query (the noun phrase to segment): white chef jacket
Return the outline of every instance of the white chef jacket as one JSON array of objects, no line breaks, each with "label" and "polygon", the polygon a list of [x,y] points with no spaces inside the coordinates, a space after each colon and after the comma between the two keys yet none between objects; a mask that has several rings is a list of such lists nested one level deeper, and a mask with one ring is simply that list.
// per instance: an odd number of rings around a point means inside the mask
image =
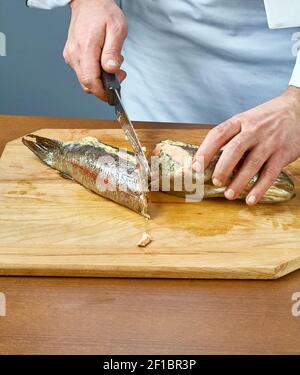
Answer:
[{"label": "white chef jacket", "polygon": [[[129,25],[129,35],[124,47],[125,62],[124,67],[128,74],[128,78],[122,85],[123,99],[130,117],[134,120],[155,121],[217,123],[263,102],[281,93],[286,87],[290,78],[290,85],[300,87],[300,53],[296,59],[292,52],[300,31],[300,0],[248,0],[149,0],[118,0],[117,2],[126,14]],[[70,0],[27,0],[28,6],[49,9],[67,4]]]}]

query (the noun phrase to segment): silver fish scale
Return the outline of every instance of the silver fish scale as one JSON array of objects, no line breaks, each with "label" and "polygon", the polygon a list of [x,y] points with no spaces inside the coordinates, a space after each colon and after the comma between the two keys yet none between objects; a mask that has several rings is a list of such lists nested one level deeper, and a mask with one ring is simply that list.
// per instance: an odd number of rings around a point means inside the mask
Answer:
[{"label": "silver fish scale", "polygon": [[[30,135],[23,138],[23,143],[29,148],[46,164],[59,171],[63,176],[73,179],[88,189],[104,197],[129,208],[134,211],[148,218],[148,197],[140,182],[140,176],[136,169],[137,164],[135,162],[134,157],[123,152],[119,153],[119,149],[104,144],[94,139],[70,142],[61,142],[59,143],[55,140]],[[96,183],[100,180],[104,184],[104,190],[100,190]],[[116,186],[112,192],[110,189],[111,185]],[[109,188],[105,188],[106,182]],[[107,157],[107,163],[104,162]]]}]

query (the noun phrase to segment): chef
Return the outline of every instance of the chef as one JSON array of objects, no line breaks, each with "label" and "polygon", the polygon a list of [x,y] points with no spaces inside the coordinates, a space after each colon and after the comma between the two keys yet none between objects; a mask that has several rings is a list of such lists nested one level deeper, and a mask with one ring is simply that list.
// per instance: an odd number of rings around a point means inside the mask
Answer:
[{"label": "chef", "polygon": [[[236,199],[253,176],[261,170],[260,178],[245,200],[250,205],[256,204],[274,181],[283,167],[300,157],[300,54],[296,60],[300,21],[300,0],[118,0],[27,0],[28,6],[49,9],[70,3],[71,19],[67,41],[63,53],[65,61],[73,68],[84,91],[90,93],[105,101],[106,95],[100,79],[101,69],[117,74],[121,82],[129,75],[122,85],[123,99],[132,120],[207,123],[219,124],[210,131],[196,154],[193,166],[196,171],[200,169],[203,159],[205,168],[217,152],[223,147],[223,152],[214,171],[213,182],[216,186],[227,186],[226,197],[230,200]],[[228,184],[229,177],[238,165],[238,172],[233,180]]]}]

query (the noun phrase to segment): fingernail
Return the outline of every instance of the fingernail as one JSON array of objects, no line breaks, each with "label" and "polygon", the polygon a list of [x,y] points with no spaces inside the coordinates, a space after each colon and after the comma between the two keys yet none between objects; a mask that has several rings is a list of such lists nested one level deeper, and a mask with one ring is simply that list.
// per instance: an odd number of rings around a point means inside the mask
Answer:
[{"label": "fingernail", "polygon": [[113,60],[111,59],[107,61],[106,64],[108,66],[113,68],[116,67],[120,67],[120,63],[116,60]]},{"label": "fingernail", "polygon": [[254,205],[256,202],[256,196],[252,195],[246,198],[248,199],[246,200],[247,204],[252,205]]},{"label": "fingernail", "polygon": [[223,183],[219,180],[217,178],[213,178],[212,182],[213,182],[214,185],[218,187],[222,187],[223,185]]},{"label": "fingernail", "polygon": [[83,85],[82,86],[83,90],[87,93],[90,93],[90,89]]},{"label": "fingernail", "polygon": [[196,162],[194,162],[192,166],[194,171],[197,172],[201,172],[202,168],[201,162],[200,164],[197,160]]},{"label": "fingernail", "polygon": [[228,189],[227,191],[226,189],[225,196],[226,198],[230,200],[234,199],[235,195],[235,193],[232,189]]}]

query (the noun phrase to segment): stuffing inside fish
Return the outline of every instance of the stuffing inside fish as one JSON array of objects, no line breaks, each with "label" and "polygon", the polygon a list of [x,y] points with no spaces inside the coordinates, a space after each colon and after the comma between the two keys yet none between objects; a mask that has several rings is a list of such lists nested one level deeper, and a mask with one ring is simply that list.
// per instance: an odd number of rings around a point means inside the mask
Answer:
[{"label": "stuffing inside fish", "polygon": [[[152,153],[152,156],[156,156],[160,167],[159,174],[160,189],[162,190],[162,173],[167,174],[171,181],[170,188],[166,193],[184,197],[188,194],[192,194],[194,192],[188,192],[183,189],[180,191],[175,191],[174,184],[175,176],[180,175],[184,176],[186,170],[191,169],[191,162],[199,146],[171,140],[165,140],[159,143],[158,143]],[[291,199],[296,196],[294,184],[286,172],[282,171],[273,184],[265,194],[261,200],[262,203],[270,203],[283,202]],[[212,176],[216,165],[223,151],[220,151],[213,159],[208,167],[204,172],[204,198],[209,198],[224,197],[224,193],[227,187],[217,187],[212,184]],[[238,199],[245,199],[247,195],[255,184],[259,177],[259,173],[251,179],[246,188]]]},{"label": "stuffing inside fish", "polygon": [[134,154],[103,143],[92,137],[85,138],[79,141],[62,142],[58,140],[50,139],[30,134],[22,138],[23,143],[43,161],[47,165],[59,171],[62,176],[76,181],[88,189],[121,205],[125,206],[149,219],[148,208],[148,198],[147,194],[142,187],[139,169]]}]

